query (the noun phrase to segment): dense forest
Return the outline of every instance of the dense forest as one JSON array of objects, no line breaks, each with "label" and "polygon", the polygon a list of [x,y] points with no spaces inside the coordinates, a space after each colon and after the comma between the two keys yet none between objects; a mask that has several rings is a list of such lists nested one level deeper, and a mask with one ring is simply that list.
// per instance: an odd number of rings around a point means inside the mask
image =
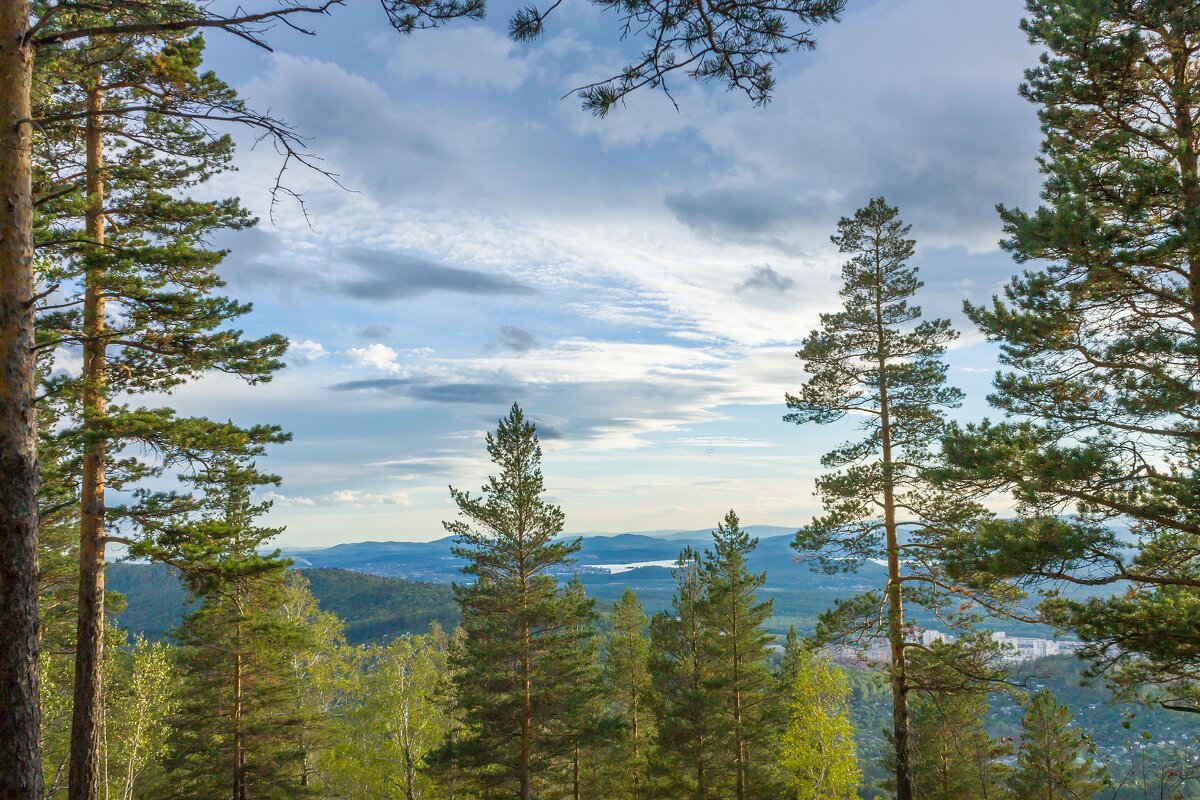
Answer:
[{"label": "dense forest", "polygon": [[[183,415],[169,406],[173,389],[215,374],[256,386],[283,369],[288,338],[242,331],[249,304],[227,295],[214,236],[258,223],[237,197],[204,199],[218,177],[236,168],[235,130],[248,129],[280,154],[274,200],[305,202],[285,181],[289,167],[334,176],[295,129],[250,105],[204,64],[205,33],[224,33],[265,48],[272,23],[302,29],[343,2],[264,2],[258,10],[192,0],[12,0],[0,16],[0,618],[0,799],[377,798],[711,800],[886,798],[931,800],[1200,798],[1196,718],[1200,711],[1200,19],[1200,5],[1157,0],[1028,0],[1022,30],[1043,55],[1019,88],[1041,120],[1041,205],[1031,210],[999,206],[1004,248],[1021,269],[988,304],[963,303],[967,319],[999,353],[988,419],[962,419],[963,392],[951,384],[945,354],[961,334],[949,320],[925,317],[912,228],[884,197],[867,198],[828,231],[842,261],[839,301],[799,343],[794,384],[779,387],[779,412],[789,426],[841,425],[852,437],[822,456],[815,490],[822,510],[790,538],[788,555],[831,581],[854,574],[854,588],[797,628],[768,593],[755,538],[730,509],[704,541],[678,552],[666,591],[650,606],[629,588],[600,602],[578,561],[582,540],[565,535],[568,512],[547,494],[537,423],[515,401],[484,440],[490,473],[478,492],[452,485],[453,517],[444,521],[459,574],[450,587],[339,570],[296,570],[276,548],[268,452],[292,439],[279,425]],[[839,21],[845,0],[737,0],[728,4],[598,0],[645,49],[616,73],[577,90],[584,108],[603,118],[640,90],[670,91],[669,76],[717,83],[761,105],[771,98],[778,58],[813,46],[818,26]],[[402,34],[485,15],[483,0],[383,0],[388,23]],[[1077,642],[1076,655],[1015,666],[996,624],[1048,630]],[[518,43],[539,37],[556,4],[518,8],[508,30]],[[156,602],[127,606],[119,588],[134,574]]]}]

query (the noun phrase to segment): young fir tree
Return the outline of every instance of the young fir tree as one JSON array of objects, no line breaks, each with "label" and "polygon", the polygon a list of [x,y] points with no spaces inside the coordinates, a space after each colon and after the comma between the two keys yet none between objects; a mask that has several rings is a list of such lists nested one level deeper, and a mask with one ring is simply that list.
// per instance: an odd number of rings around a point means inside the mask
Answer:
[{"label": "young fir tree", "polygon": [[569,711],[558,724],[562,736],[571,743],[570,761],[565,785],[570,789],[564,794],[572,800],[580,800],[597,796],[604,777],[606,757],[617,739],[620,722],[605,706],[603,679],[599,657],[600,637],[595,626],[592,601],[587,598],[582,582],[575,575],[563,591],[565,605],[577,609],[575,613],[566,615],[574,618],[580,634],[576,642],[577,652],[573,681],[563,689],[568,696],[566,704]]},{"label": "young fir tree", "polygon": [[716,705],[712,710],[721,729],[728,732],[723,751],[715,754],[713,776],[731,777],[730,795],[738,800],[770,796],[770,760],[766,755],[769,745],[768,707],[775,687],[768,665],[769,645],[775,638],[763,628],[772,613],[773,600],[759,602],[756,594],[766,582],[766,573],[752,574],[747,570],[747,559],[759,542],[742,530],[736,513],[730,510],[713,533],[713,548],[706,551],[703,560],[703,574],[706,590],[699,609],[702,621],[711,633],[713,673],[709,682],[709,693]]},{"label": "young fir tree", "polygon": [[717,671],[715,635],[705,622],[701,610],[707,593],[701,556],[689,547],[681,551],[674,573],[677,585],[671,608],[654,616],[650,623],[650,671],[653,688],[657,746],[653,759],[657,795],[685,800],[714,800],[723,796],[713,773],[720,745],[716,715],[717,700],[711,687]]},{"label": "young fir tree", "polygon": [[923,800],[1004,800],[1004,766],[1001,760],[1009,751],[991,737],[983,727],[988,706],[986,692],[975,689],[965,689],[961,691],[916,692],[912,710],[912,770],[915,795]]},{"label": "young fir tree", "polygon": [[1025,800],[1087,800],[1095,796],[1104,786],[1103,774],[1088,754],[1092,744],[1081,730],[1072,727],[1070,709],[1058,703],[1050,691],[1043,689],[1034,694],[1026,703],[1014,768],[1007,781],[1011,796]]},{"label": "young fir tree", "polygon": [[851,800],[857,797],[862,774],[858,764],[853,725],[849,715],[849,687],[844,673],[832,664],[829,658],[813,648],[801,648],[798,644],[789,654],[787,667],[782,674],[789,690],[786,700],[786,725],[777,744],[777,758],[783,774],[788,797],[804,800]]},{"label": "young fir tree", "polygon": [[266,511],[270,503],[254,503],[249,495],[254,488],[277,480],[257,472],[252,466],[226,460],[198,481],[206,497],[205,516],[176,532],[179,539],[188,542],[189,571],[184,574],[191,593],[202,601],[186,618],[175,634],[180,646],[181,691],[184,698],[169,737],[164,774],[154,796],[177,800],[225,797],[236,799],[303,797],[312,793],[312,786],[305,786],[306,739],[318,723],[312,710],[297,706],[296,699],[304,694],[303,677],[296,671],[293,656],[316,648],[316,626],[287,612],[295,601],[286,576],[286,564],[275,555],[261,555],[262,547],[279,531],[254,526],[254,519]]},{"label": "young fir tree", "polygon": [[607,695],[614,713],[624,724],[623,729],[613,742],[604,776],[604,796],[619,800],[643,800],[649,796],[647,781],[650,755],[654,746],[655,736],[652,712],[652,688],[649,667],[648,619],[634,592],[626,587],[621,598],[613,607],[612,627],[607,636],[604,681]]},{"label": "young fir tree", "polygon": [[[897,798],[914,800],[909,763],[907,624],[904,607],[905,600],[919,602],[952,625],[965,600],[998,610],[1013,599],[1013,591],[1002,582],[975,578],[971,584],[951,585],[942,567],[947,535],[983,516],[982,509],[959,494],[941,489],[934,479],[935,455],[933,448],[945,426],[944,410],[959,405],[962,394],[945,383],[944,349],[957,335],[946,320],[921,321],[921,308],[910,303],[922,284],[910,262],[916,245],[895,207],[875,198],[851,218],[842,218],[832,241],[851,259],[843,266],[842,311],[821,315],[821,328],[810,334],[797,354],[811,376],[797,395],[787,395],[789,422],[828,424],[852,415],[866,435],[823,456],[822,464],[833,471],[819,478],[816,485],[826,513],[798,533],[793,546],[827,573],[853,571],[869,559],[884,561],[887,578],[883,589],[842,604],[823,618],[820,635],[831,640],[887,637],[890,647]],[[969,668],[982,674],[990,653],[983,652]],[[955,626],[967,631],[970,620],[963,618]],[[901,539],[901,524],[906,528],[907,542]]]},{"label": "young fir tree", "polygon": [[965,307],[969,316],[1000,349],[1001,364],[990,400],[1010,420],[959,430],[946,447],[964,477],[992,490],[1011,492],[1021,503],[1024,518],[997,523],[963,542],[963,566],[1045,585],[1046,580],[1133,587],[1099,600],[1057,599],[1043,607],[1050,620],[1089,643],[1084,652],[1125,694],[1147,693],[1166,707],[1200,712],[1200,684],[1195,679],[1195,622],[1200,609],[1200,369],[1200,81],[1200,11],[1194,3],[1106,3],[1030,0],[1023,30],[1046,52],[1039,66],[1028,71],[1022,94],[1038,106],[1042,129],[1043,205],[1033,212],[1001,208],[1008,252],[1029,268],[988,305]]},{"label": "young fir tree", "polygon": [[[232,425],[177,419],[171,409],[116,406],[116,398],[167,390],[208,371],[222,371],[256,382],[269,379],[286,344],[279,335],[249,341],[228,324],[250,308],[216,293],[223,285],[215,270],[226,254],[207,244],[215,231],[243,228],[254,222],[235,200],[196,200],[190,193],[230,166],[233,141],[196,122],[199,117],[249,113],[233,91],[201,66],[203,43],[199,36],[177,33],[86,40],[49,49],[38,64],[38,116],[45,119],[34,176],[45,202],[39,207],[37,237],[44,299],[39,307],[40,349],[82,348],[81,374],[48,381],[46,392],[65,407],[80,454],[79,592],[70,778],[72,799],[87,800],[98,795],[105,549],[118,525],[144,533],[148,526],[138,524],[178,505],[177,497],[154,503],[154,494],[124,510],[106,505],[106,491],[133,491],[139,482],[198,459],[237,436]],[[135,4],[112,20],[134,25],[144,20],[146,11]],[[93,19],[87,10],[65,13]]]},{"label": "young fir tree", "polygon": [[561,789],[578,740],[577,710],[592,669],[585,643],[593,637],[593,603],[578,593],[559,588],[554,572],[569,563],[581,542],[561,539],[564,519],[561,509],[543,500],[542,454],[534,426],[515,403],[494,433],[487,434],[487,450],[499,473],[489,477],[479,497],[451,488],[451,493],[462,518],[444,525],[457,540],[452,552],[469,561],[464,570],[475,582],[454,586],[463,617],[464,644],[454,657],[454,682],[465,728],[462,737],[448,745],[442,755],[454,771],[473,780],[481,797],[530,799],[545,794],[548,783]]}]

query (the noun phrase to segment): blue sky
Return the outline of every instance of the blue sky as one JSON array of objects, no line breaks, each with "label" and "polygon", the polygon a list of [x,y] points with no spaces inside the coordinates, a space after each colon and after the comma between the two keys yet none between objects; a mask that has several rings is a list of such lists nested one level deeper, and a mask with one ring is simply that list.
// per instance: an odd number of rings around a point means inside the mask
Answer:
[{"label": "blue sky", "polygon": [[784,59],[773,104],[755,109],[741,96],[676,80],[677,112],[661,94],[640,93],[603,121],[584,113],[568,90],[613,71],[631,46],[618,43],[616,20],[579,1],[563,4],[540,43],[515,45],[502,35],[509,6],[493,5],[488,20],[402,37],[391,30],[376,3],[355,2],[314,24],[315,38],[277,29],[271,54],[234,39],[210,36],[209,62],[252,103],[292,122],[349,192],[314,174],[292,171],[288,184],[305,194],[311,228],[295,204],[282,203],[269,223],[269,186],[280,161],[269,146],[241,147],[238,172],[220,178],[212,190],[240,195],[264,222],[219,242],[233,251],[222,270],[233,294],[256,305],[243,327],[251,334],[278,330],[294,342],[287,369],[269,385],[250,388],[219,375],[177,391],[174,401],[183,411],[286,426],[295,441],[272,452],[265,465],[283,477],[270,522],[287,526],[282,543],[309,547],[362,539],[435,539],[453,513],[446,485],[476,489],[488,471],[482,436],[515,399],[542,429],[548,490],[575,532],[710,527],[732,506],[747,523],[800,525],[817,509],[811,490],[820,455],[851,430],[792,427],[782,422],[784,393],[805,377],[793,351],[821,312],[835,307],[840,258],[827,240],[838,219],[880,194],[899,206],[918,240],[925,314],[952,317],[965,334],[950,355],[952,380],[969,394],[962,417],[982,417],[994,354],[960,315],[961,299],[985,299],[1016,269],[1000,250],[996,203],[1030,206],[1037,198],[1035,110],[1016,94],[1022,70],[1037,58],[1018,28],[1022,4],[1015,0],[853,0],[842,24],[818,31],[819,49]]}]

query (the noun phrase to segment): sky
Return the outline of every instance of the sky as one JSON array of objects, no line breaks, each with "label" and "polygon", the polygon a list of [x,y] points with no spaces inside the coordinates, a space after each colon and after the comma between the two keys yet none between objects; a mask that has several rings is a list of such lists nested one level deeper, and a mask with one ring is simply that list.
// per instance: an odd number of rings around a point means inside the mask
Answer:
[{"label": "sky", "polygon": [[223,235],[216,244],[231,251],[221,270],[232,295],[255,305],[239,325],[251,336],[279,331],[292,341],[287,367],[270,384],[248,387],[225,375],[210,377],[176,391],[172,401],[182,412],[285,426],[294,441],[272,450],[262,466],[282,476],[269,519],[286,547],[317,547],[352,541],[437,539],[455,512],[447,486],[477,491],[489,471],[483,437],[515,400],[539,424],[548,497],[563,507],[570,533],[709,528],[733,507],[747,524],[802,525],[819,507],[812,490],[821,454],[855,433],[850,423],[820,428],[785,424],[784,394],[805,380],[795,349],[824,311],[836,310],[841,258],[829,241],[838,219],[882,195],[913,225],[925,315],[950,317],[963,334],[948,355],[951,381],[968,394],[960,419],[982,418],[996,355],[960,312],[962,300],[985,301],[1018,269],[1001,250],[997,203],[1028,207],[1038,202],[1036,110],[1017,94],[1023,71],[1038,58],[1019,29],[1020,0],[852,0],[842,23],[817,30],[818,48],[782,59],[774,101],[760,109],[738,94],[676,78],[677,111],[663,94],[643,91],[601,120],[582,110],[570,89],[613,72],[637,43],[620,43],[617,19],[580,0],[563,3],[539,42],[514,45],[503,33],[510,6],[493,4],[486,20],[403,36],[390,29],[378,4],[356,0],[311,25],[315,37],[277,28],[268,53],[231,36],[209,35],[208,64],[254,106],[289,121],[339,182],[302,169],[289,170],[286,184],[303,195],[307,211],[268,192],[281,160],[270,144],[242,137],[237,169],[204,190],[239,197],[263,220],[252,230]]}]

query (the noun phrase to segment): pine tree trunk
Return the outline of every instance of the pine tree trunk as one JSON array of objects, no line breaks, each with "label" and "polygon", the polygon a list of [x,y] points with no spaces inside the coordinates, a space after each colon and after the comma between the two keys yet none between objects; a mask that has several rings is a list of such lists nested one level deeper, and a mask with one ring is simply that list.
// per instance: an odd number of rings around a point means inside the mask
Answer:
[{"label": "pine tree trunk", "polygon": [[242,724],[243,714],[243,664],[241,644],[241,624],[240,619],[235,624],[234,683],[233,737],[233,800],[246,800],[245,759]]},{"label": "pine tree trunk", "polygon": [[84,443],[81,483],[81,536],[79,554],[79,588],[69,787],[68,800],[96,800],[99,794],[98,731],[103,711],[100,703],[103,657],[105,575],[105,529],[104,525],[105,445],[96,430],[106,413],[103,285],[100,276],[105,232],[102,127],[103,92],[96,87],[87,92],[86,153],[86,237],[93,244],[85,277],[83,365],[81,382]]},{"label": "pine tree trunk", "polygon": [[731,626],[731,632],[734,643],[733,659],[734,663],[733,678],[733,714],[735,741],[736,796],[737,800],[745,800],[746,792],[745,733],[743,726],[741,700],[741,676],[740,672],[741,654],[737,648],[737,644],[739,633],[737,623],[737,615],[735,611]]},{"label": "pine tree trunk", "polygon": [[[521,733],[521,741],[519,761],[519,800],[531,800],[531,760],[532,710],[530,663],[531,636],[528,621],[522,620],[522,633],[523,651],[521,659],[521,680],[522,704],[520,725]],[[525,582],[522,578],[523,602],[525,598]]]},{"label": "pine tree trunk", "polygon": [[0,796],[6,800],[41,800],[43,791],[41,755],[38,659],[38,476],[35,401],[33,278],[32,262],[31,105],[32,48],[25,38],[29,25],[29,0],[6,0],[0,6],[0,298],[0,606],[0,756]]},{"label": "pine tree trunk", "polygon": [[580,750],[577,744],[573,751],[573,759],[572,763],[573,769],[573,800],[581,800],[580,787]]},{"label": "pine tree trunk", "polygon": [[[893,729],[895,753],[896,800],[914,800],[911,769],[911,752],[901,572],[894,490],[894,482],[890,404],[885,358],[883,353],[884,339],[882,298],[876,294],[876,314],[878,323],[879,363],[879,386],[885,526],[888,582],[887,586],[888,624],[893,702]],[[883,284],[882,267],[876,255],[877,287]]]}]

